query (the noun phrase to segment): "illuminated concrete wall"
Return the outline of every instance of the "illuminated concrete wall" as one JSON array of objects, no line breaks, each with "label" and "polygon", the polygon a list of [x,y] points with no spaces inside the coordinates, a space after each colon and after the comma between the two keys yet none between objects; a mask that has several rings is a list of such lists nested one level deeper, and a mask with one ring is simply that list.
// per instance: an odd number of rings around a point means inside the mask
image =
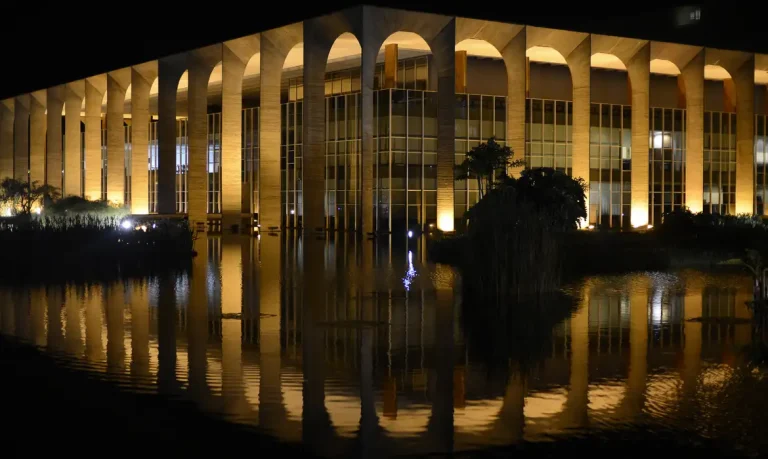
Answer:
[{"label": "illuminated concrete wall", "polygon": [[132,129],[131,192],[131,214],[147,214],[149,207],[147,161],[149,137],[150,109],[150,89],[157,76],[157,62],[153,62],[133,67],[131,71],[131,107]]},{"label": "illuminated concrete wall", "polygon": [[82,182],[81,177],[82,164],[81,137],[81,131],[80,127],[81,121],[81,110],[83,99],[85,95],[85,80],[81,80],[67,84],[65,88],[65,134],[64,157],[64,184],[62,190],[62,196],[82,196],[81,186]]},{"label": "illuminated concrete wall", "polygon": [[129,67],[120,70],[108,73],[107,80],[107,200],[115,205],[122,206],[124,202],[125,192],[125,145],[124,110],[126,91],[131,83],[131,71]]},{"label": "illuminated concrete wall", "polygon": [[704,103],[704,51],[700,51],[681,69],[681,74],[685,92],[686,124],[686,163],[685,182],[686,206],[693,212],[701,212],[703,208],[703,155]]},{"label": "illuminated concrete wall", "polygon": [[22,95],[15,98],[14,119],[14,178],[18,180],[28,181],[29,163],[29,125],[30,95]]},{"label": "illuminated concrete wall", "polygon": [[13,150],[14,146],[13,142],[14,122],[14,99],[3,100],[0,106],[1,113],[0,114],[0,179],[13,176]]},{"label": "illuminated concrete wall", "polygon": [[[104,74],[85,79],[85,151],[84,155],[85,169],[84,198],[94,200],[100,200],[102,196],[102,147],[101,143],[102,129],[102,121],[101,116],[102,104],[107,87],[107,78]],[[68,129],[67,138],[71,134]]]},{"label": "illuminated concrete wall", "polygon": [[47,111],[46,148],[45,155],[46,183],[61,190],[62,186],[63,173],[62,114],[64,107],[64,102],[65,86],[56,86],[47,90]]},{"label": "illuminated concrete wall", "polygon": [[45,90],[33,92],[30,98],[29,142],[29,178],[31,182],[45,183],[45,171],[46,123],[46,103],[47,95]]}]

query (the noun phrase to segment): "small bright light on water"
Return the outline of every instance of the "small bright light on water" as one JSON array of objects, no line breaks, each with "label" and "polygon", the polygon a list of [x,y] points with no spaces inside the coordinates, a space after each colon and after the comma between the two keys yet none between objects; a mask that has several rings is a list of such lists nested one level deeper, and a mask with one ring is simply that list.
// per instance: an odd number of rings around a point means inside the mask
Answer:
[{"label": "small bright light on water", "polygon": [[406,273],[404,278],[402,279],[404,287],[407,291],[409,291],[414,279],[418,275],[413,265],[413,253],[409,249],[408,254],[408,269]]},{"label": "small bright light on water", "polygon": [[129,220],[123,220],[121,223],[121,227],[124,229],[128,229],[132,228],[132,222]]},{"label": "small bright light on water", "polygon": [[407,232],[409,238],[412,238],[413,236],[413,231],[409,230],[408,233]]}]

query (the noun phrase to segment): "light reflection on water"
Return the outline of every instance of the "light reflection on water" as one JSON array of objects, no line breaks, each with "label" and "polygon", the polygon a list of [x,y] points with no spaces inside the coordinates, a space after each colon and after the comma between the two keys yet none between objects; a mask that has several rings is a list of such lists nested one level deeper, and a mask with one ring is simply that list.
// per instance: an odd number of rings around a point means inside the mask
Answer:
[{"label": "light reflection on water", "polygon": [[400,245],[381,240],[373,250],[369,243],[341,237],[329,241],[271,237],[209,236],[188,274],[106,283],[1,291],[0,332],[45,348],[65,365],[101,374],[130,391],[153,392],[193,400],[201,410],[254,426],[286,441],[308,443],[319,453],[337,454],[346,441],[359,440],[368,448],[389,454],[457,450],[546,439],[551,435],[639,422],[690,429],[691,401],[702,388],[725,383],[739,359],[739,348],[751,343],[750,323],[689,322],[698,317],[749,318],[745,303],[751,296],[749,277],[696,272],[652,273],[587,278],[568,289],[579,301],[572,315],[558,322],[546,339],[547,354],[525,372],[491,369],[475,356],[462,328],[460,276],[449,267],[427,264],[422,240]]}]

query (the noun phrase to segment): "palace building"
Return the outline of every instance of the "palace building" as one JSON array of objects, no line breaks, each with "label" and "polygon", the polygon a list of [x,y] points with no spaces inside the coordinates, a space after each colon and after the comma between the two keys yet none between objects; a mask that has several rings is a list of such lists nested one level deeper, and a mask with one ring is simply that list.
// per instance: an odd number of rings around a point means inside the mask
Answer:
[{"label": "palace building", "polygon": [[[294,228],[372,232],[434,227],[450,232],[462,224],[464,212],[479,199],[476,182],[455,180],[454,169],[468,150],[492,137],[511,148],[530,167],[552,167],[588,182],[588,224],[602,227],[641,228],[658,223],[665,212],[685,206],[696,212],[765,214],[768,187],[768,55],[367,6],[358,6],[320,17],[47,88],[1,101],[0,108],[0,176],[51,184],[68,194],[129,206],[133,214],[186,214],[199,228],[226,228],[252,221],[271,232]],[[694,12],[682,19],[698,20]]]}]

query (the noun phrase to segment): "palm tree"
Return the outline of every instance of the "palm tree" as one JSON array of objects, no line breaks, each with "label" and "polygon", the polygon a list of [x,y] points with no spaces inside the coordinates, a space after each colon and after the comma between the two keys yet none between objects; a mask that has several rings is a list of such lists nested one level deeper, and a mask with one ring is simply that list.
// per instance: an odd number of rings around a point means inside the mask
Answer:
[{"label": "palm tree", "polygon": [[513,160],[514,153],[511,147],[499,145],[492,136],[487,143],[482,143],[467,152],[465,160],[455,167],[457,180],[463,180],[476,179],[481,200],[486,195],[501,181],[507,176],[508,169],[512,167],[518,167],[524,164],[524,160]]}]

